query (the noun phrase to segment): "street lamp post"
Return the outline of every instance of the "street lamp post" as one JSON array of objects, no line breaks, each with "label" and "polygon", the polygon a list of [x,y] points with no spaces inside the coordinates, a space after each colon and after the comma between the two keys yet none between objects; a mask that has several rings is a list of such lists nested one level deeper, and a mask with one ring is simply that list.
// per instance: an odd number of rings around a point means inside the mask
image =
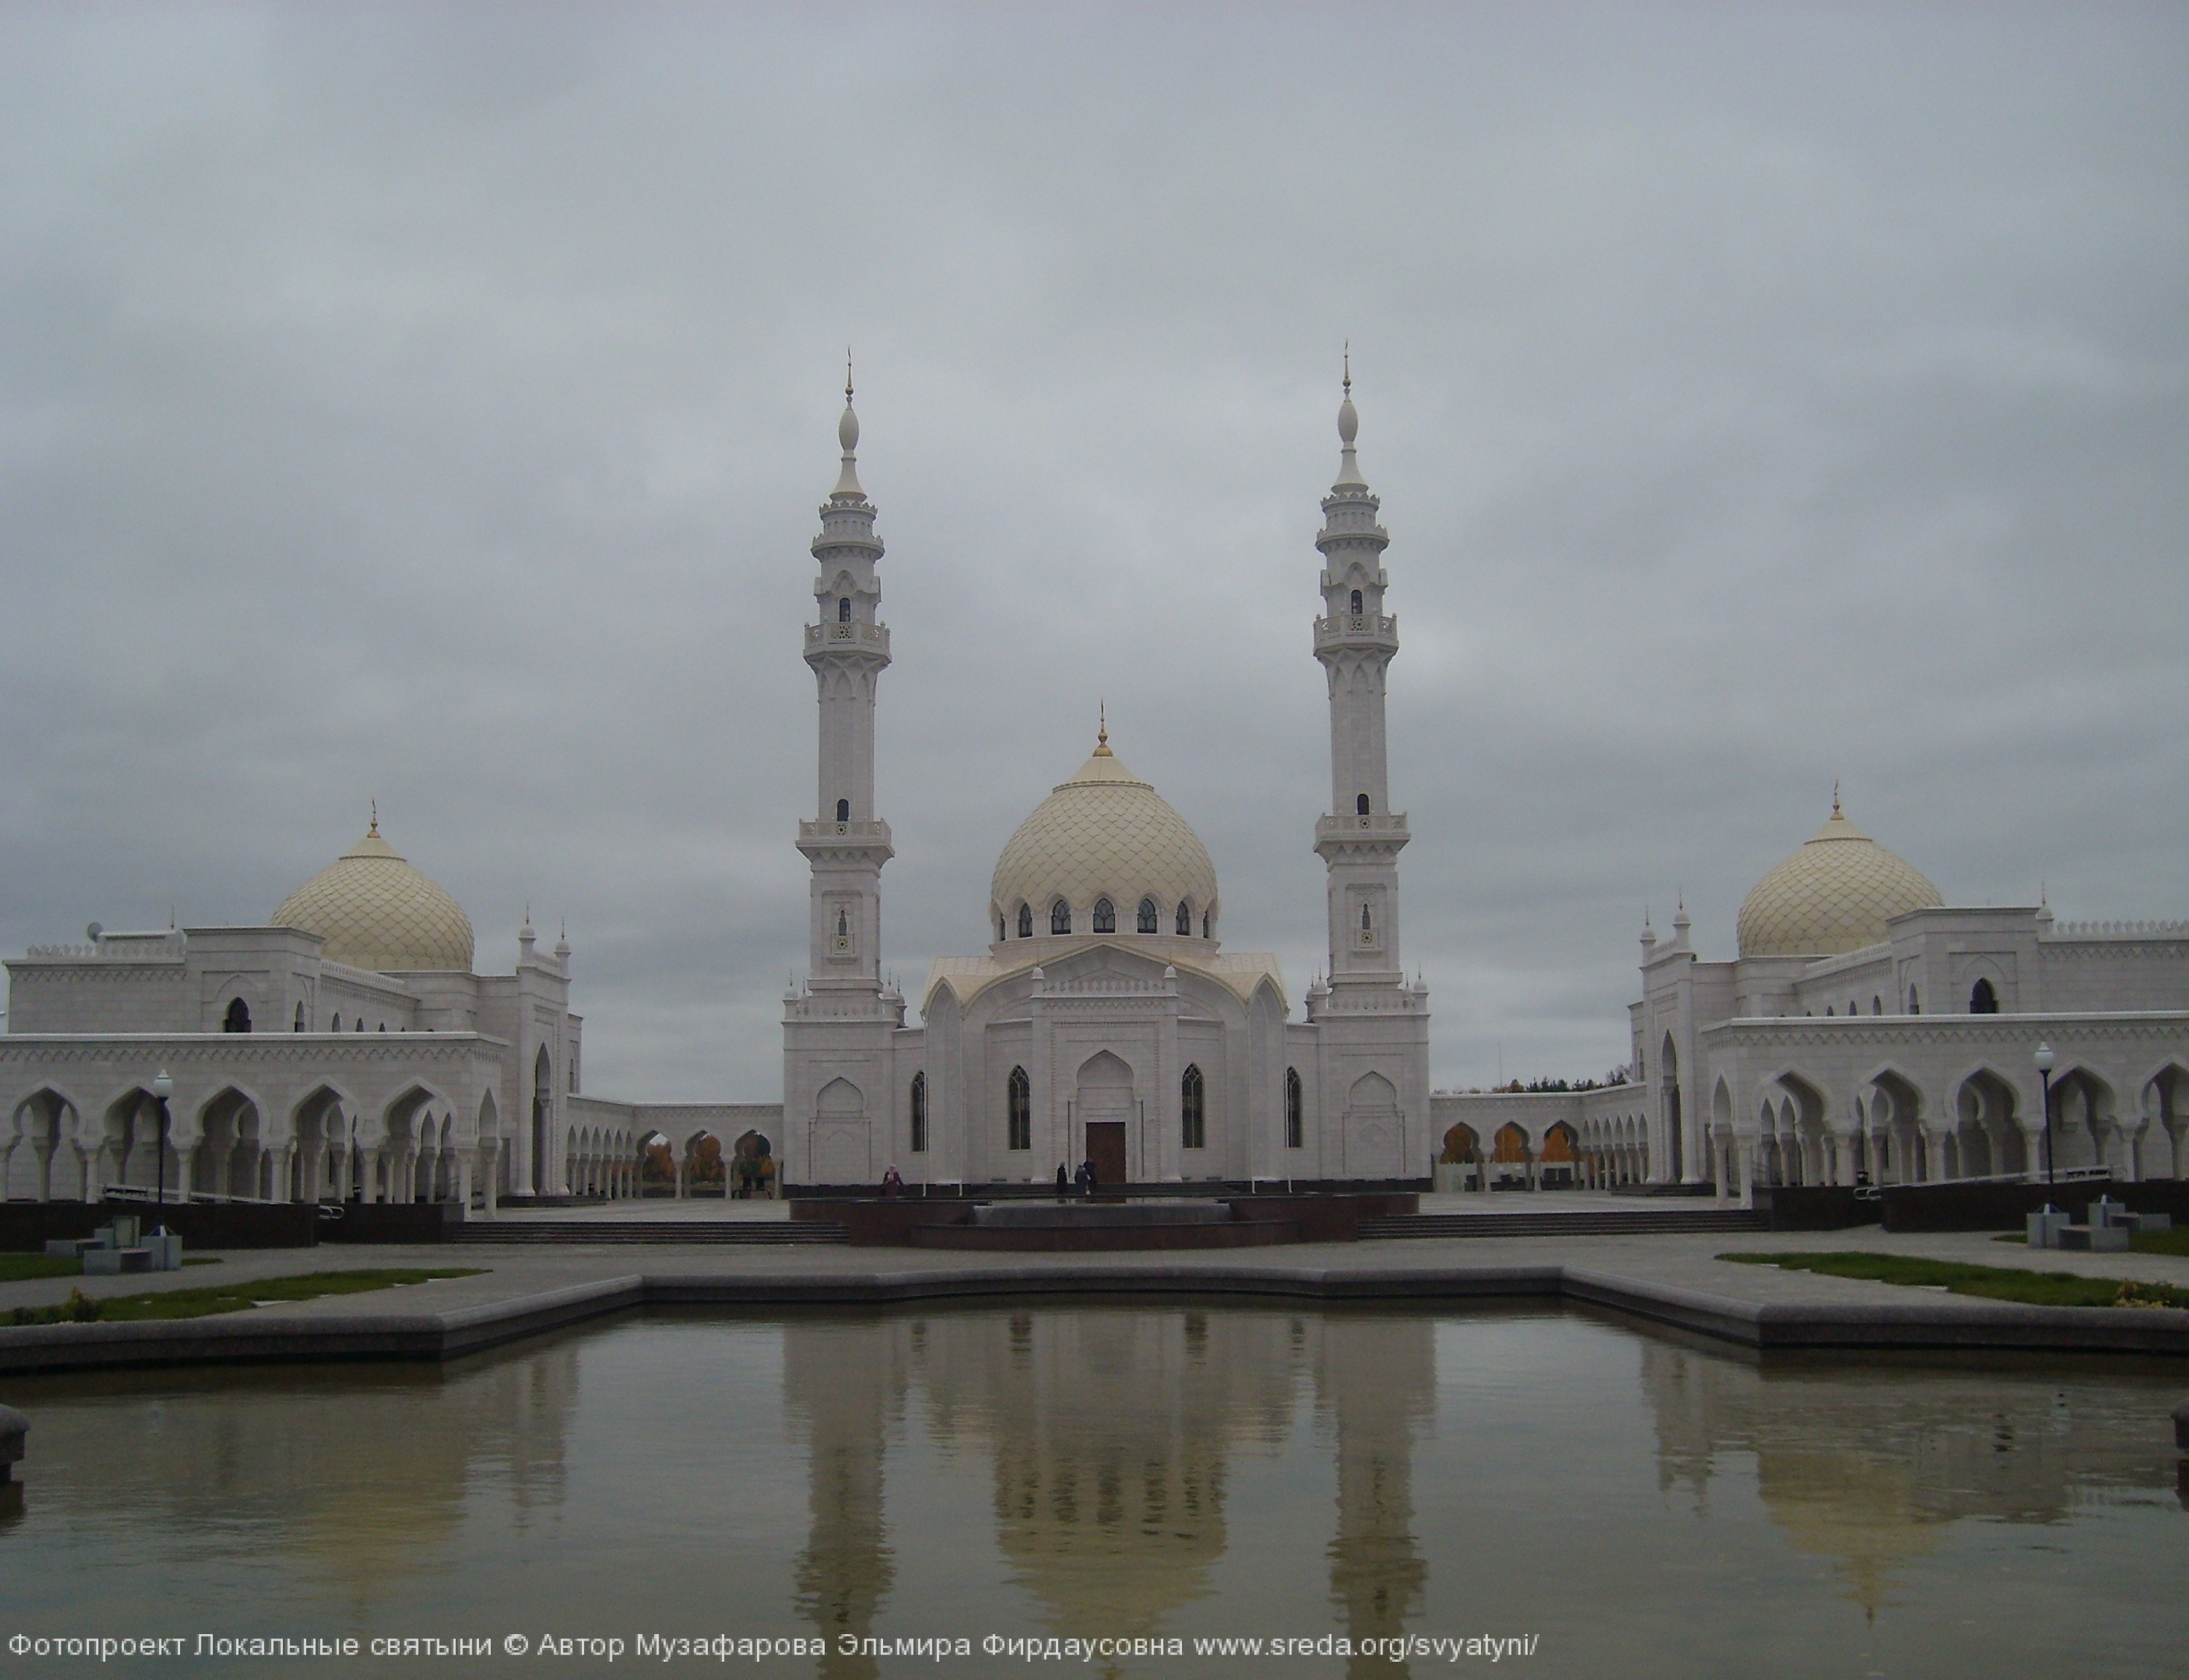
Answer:
[{"label": "street lamp post", "polygon": [[163,1067],[152,1081],[151,1088],[156,1101],[158,1125],[158,1144],[156,1169],[157,1204],[164,1208],[165,1192],[165,1154],[171,1121],[169,1101],[173,1088],[172,1078]]},{"label": "street lamp post", "polygon": [[2050,1094],[2050,1074],[2056,1064],[2055,1053],[2048,1044],[2040,1042],[2034,1053],[2033,1060],[2042,1082],[2045,1131],[2045,1157],[2047,1185],[2055,1183],[2052,1109]]}]

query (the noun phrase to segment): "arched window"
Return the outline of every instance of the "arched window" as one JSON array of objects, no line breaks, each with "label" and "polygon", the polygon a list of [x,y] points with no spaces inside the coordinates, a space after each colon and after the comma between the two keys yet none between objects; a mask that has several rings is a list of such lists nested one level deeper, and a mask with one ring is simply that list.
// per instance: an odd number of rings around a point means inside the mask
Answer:
[{"label": "arched window", "polygon": [[332,1016],[331,1030],[338,1033],[342,1029],[339,1014],[337,1013]]},{"label": "arched window", "polygon": [[1021,903],[1019,908],[1017,920],[1017,936],[1022,939],[1032,937],[1033,932],[1032,914],[1030,905]]},{"label": "arched window", "polygon": [[365,1026],[361,1015],[354,1021],[353,1027],[354,1032],[361,1033],[365,1031]]},{"label": "arched window", "polygon": [[304,1006],[300,1000],[295,1009],[292,1029],[293,1032],[300,1033],[305,1031],[306,1024]]},{"label": "arched window", "polygon": [[1175,932],[1178,936],[1190,936],[1192,931],[1191,914],[1189,903],[1181,901],[1177,908],[1175,919]]},{"label": "arched window", "polygon": [[850,623],[853,615],[851,603],[848,597],[839,598],[837,616],[839,623]]},{"label": "arched window", "polygon": [[1008,925],[1005,918],[999,916],[998,920],[998,942],[1004,942],[1008,936]]},{"label": "arched window", "polygon": [[1159,932],[1159,912],[1154,900],[1145,897],[1139,903],[1137,916],[1137,930],[1140,933],[1151,935]]},{"label": "arched window", "polygon": [[1113,904],[1106,897],[1096,900],[1092,914],[1092,931],[1098,933],[1112,933],[1116,931],[1116,919]]},{"label": "arched window", "polygon": [[1027,1151],[1031,1149],[1031,1094],[1028,1076],[1022,1066],[1015,1066],[1009,1077],[1007,1093],[1008,1149],[1014,1151]]},{"label": "arched window", "polygon": [[1052,905],[1051,919],[1051,931],[1053,935],[1064,935],[1072,932],[1072,921],[1070,906],[1066,900],[1060,898]]},{"label": "arched window", "polygon": [[910,1088],[910,1149],[913,1153],[925,1153],[928,1148],[928,1114],[927,1086],[925,1075],[922,1072],[915,1074]]},{"label": "arched window", "polygon": [[1830,1018],[1834,1017],[1835,1012],[1833,1005],[1828,1004],[1826,1013],[1827,1018]]},{"label": "arched window", "polygon": [[1366,816],[1371,814],[1371,803],[1369,795],[1365,793],[1356,795],[1356,815]]},{"label": "arched window", "polygon": [[1182,1148],[1198,1151],[1205,1147],[1205,1091],[1203,1078],[1197,1066],[1190,1066],[1185,1072],[1181,1082]]},{"label": "arched window", "polygon": [[836,936],[839,939],[848,938],[848,920],[846,909],[840,908],[837,921]]},{"label": "arched window", "polygon": [[835,820],[840,823],[848,822],[851,818],[851,807],[849,799],[839,799],[836,804]]},{"label": "arched window", "polygon": [[250,1033],[253,1029],[248,1005],[243,998],[238,997],[232,999],[225,1010],[222,1031],[227,1033]]},{"label": "arched window", "polygon": [[[1988,1015],[2000,1012],[1996,991],[1988,977],[1979,977],[1970,994],[1969,1012],[1972,1015]],[[242,1030],[248,1030],[246,1017],[246,1025]]]},{"label": "arched window", "polygon": [[1370,905],[1365,902],[1361,905],[1360,926],[1363,934],[1371,932],[1372,929]]},{"label": "arched window", "polygon": [[1871,1004],[1871,1014],[1875,1016],[1881,1015],[1881,998],[1874,994]]},{"label": "arched window", "polygon": [[1363,592],[1356,588],[1350,592],[1349,611],[1355,615],[1362,614],[1364,610]]},{"label": "arched window", "polygon": [[1203,912],[1202,921],[1202,937],[1206,940],[1213,937],[1213,908]]},{"label": "arched window", "polygon": [[1302,1083],[1296,1069],[1287,1068],[1284,1086],[1285,1135],[1286,1147],[1297,1150],[1304,1147],[1304,1093]]},{"label": "arched window", "polygon": [[1909,996],[1909,1014],[1913,1015],[1920,1015],[1920,1011],[1919,990],[1911,987]]}]

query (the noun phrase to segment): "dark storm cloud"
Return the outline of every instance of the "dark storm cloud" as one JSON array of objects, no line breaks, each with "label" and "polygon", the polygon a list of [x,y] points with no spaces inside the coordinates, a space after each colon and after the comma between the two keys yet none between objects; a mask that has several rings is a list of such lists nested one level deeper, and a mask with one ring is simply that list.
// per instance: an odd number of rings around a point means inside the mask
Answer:
[{"label": "dark storm cloud", "polygon": [[853,342],[897,664],[884,681],[880,803],[898,838],[884,899],[887,961],[914,989],[930,955],[976,947],[992,863],[1014,824],[1084,753],[1104,696],[1118,748],[1200,828],[1220,868],[1230,943],[1278,951],[1295,998],[1320,964],[1321,891],[1310,826],[1327,797],[1322,678],[1307,652],[1340,337],[1349,333],[1405,646],[1393,672],[1394,795],[1418,835],[1404,859],[1408,954],[1435,988],[1437,1081],[1601,1070],[1620,1058],[1641,911],[1685,893],[1706,954],[1728,954],[1740,896],[1821,819],[1836,774],[1856,819],[1965,902],[2050,897],[2065,916],[2189,914],[2185,441],[2189,441],[2189,25],[2175,8],[0,8],[0,946],[81,927],[256,919],[354,837],[376,794],[393,840],[467,904],[497,966],[523,910],[571,919],[594,1089],[644,1097],[775,1093],[780,987],[803,959],[804,866],[788,842],[812,794],[811,681],[798,662],[816,503],[832,483],[837,359]]}]

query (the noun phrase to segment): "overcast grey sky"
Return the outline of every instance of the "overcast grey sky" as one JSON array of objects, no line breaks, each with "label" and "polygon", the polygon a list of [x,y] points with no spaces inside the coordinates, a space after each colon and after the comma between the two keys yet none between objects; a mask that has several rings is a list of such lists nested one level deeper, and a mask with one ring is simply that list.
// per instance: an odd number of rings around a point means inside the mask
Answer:
[{"label": "overcast grey sky", "polygon": [[858,353],[863,473],[887,543],[879,800],[899,850],[885,878],[885,961],[914,995],[931,956],[980,948],[991,868],[1015,823],[1084,756],[1101,697],[1121,755],[1197,826],[1219,868],[1228,947],[1277,952],[1295,1003],[1321,959],[1325,693],[1309,647],[1342,339],[1353,340],[1363,461],[1393,536],[1392,796],[1417,837],[1402,859],[1406,953],[1432,985],[1436,1083],[1602,1072],[1622,1058],[1641,915],[1685,893],[1705,954],[1727,956],[1746,888],[1816,829],[1840,775],[1850,816],[1965,903],[2050,901],[2063,917],[2189,915],[2189,11],[2179,7],[347,7],[0,6],[0,947],[121,925],[255,921],[357,837],[376,795],[388,838],[468,908],[485,968],[507,970],[522,911],[569,921],[594,1092],[655,1099],[777,1095],[784,976],[802,963],[814,704],[800,652],[846,342]]}]

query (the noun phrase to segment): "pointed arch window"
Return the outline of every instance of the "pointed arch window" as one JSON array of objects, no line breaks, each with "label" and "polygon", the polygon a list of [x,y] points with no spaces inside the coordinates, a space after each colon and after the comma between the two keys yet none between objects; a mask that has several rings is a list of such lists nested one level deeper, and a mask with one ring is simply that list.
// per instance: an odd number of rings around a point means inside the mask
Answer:
[{"label": "pointed arch window", "polygon": [[837,617],[839,623],[848,623],[851,621],[852,614],[851,602],[848,596],[839,598]]},{"label": "pointed arch window", "polygon": [[1372,925],[1370,905],[1365,902],[1361,905],[1360,927],[1363,933],[1367,934],[1372,932]]},{"label": "pointed arch window", "polygon": [[836,936],[840,940],[849,936],[847,910],[840,908],[837,919]]},{"label": "pointed arch window", "polygon": [[1114,933],[1116,930],[1115,909],[1111,901],[1106,897],[1098,898],[1093,908],[1091,924],[1092,931],[1096,933]]},{"label": "pointed arch window", "polygon": [[914,1075],[910,1089],[910,1149],[913,1153],[925,1153],[928,1148],[928,1100],[927,1083],[923,1071]]},{"label": "pointed arch window", "polygon": [[1296,1150],[1304,1147],[1304,1090],[1302,1082],[1296,1069],[1287,1068],[1284,1087],[1285,1140],[1287,1148]]},{"label": "pointed arch window", "polygon": [[337,1013],[332,1015],[331,1030],[337,1033],[342,1031],[341,1022],[339,1014]]},{"label": "pointed arch window", "polygon": [[1019,908],[1017,918],[1017,936],[1021,939],[1030,938],[1033,932],[1033,918],[1030,905],[1022,903]]},{"label": "pointed arch window", "polygon": [[1909,1013],[1912,1015],[1920,1015],[1920,993],[1917,988],[1911,987],[1909,995]]},{"label": "pointed arch window", "polygon": [[1969,1004],[1969,1013],[1972,1015],[1993,1015],[2000,1012],[2000,1004],[1995,989],[1988,977],[1979,977],[1971,991]]},{"label": "pointed arch window", "polygon": [[1190,905],[1182,900],[1177,907],[1175,919],[1175,931],[1177,936],[1182,937],[1190,936],[1192,931],[1192,920]]},{"label": "pointed arch window", "polygon": [[1007,1147],[1013,1151],[1031,1150],[1031,1099],[1030,1081],[1023,1066],[1015,1066],[1010,1074],[1007,1087]]},{"label": "pointed arch window", "polygon": [[1050,919],[1052,935],[1066,935],[1072,931],[1071,909],[1067,901],[1061,898],[1053,903]]},{"label": "pointed arch window", "polygon": [[1140,934],[1152,935],[1159,932],[1160,917],[1157,907],[1153,898],[1145,897],[1139,902],[1137,916],[1137,930]]},{"label": "pointed arch window", "polygon": [[1213,908],[1204,911],[1202,919],[1202,937],[1205,940],[1213,937]]},{"label": "pointed arch window", "polygon": [[1881,999],[1880,996],[1874,995],[1871,1003],[1871,1013],[1873,1016],[1881,1016]]},{"label": "pointed arch window", "polygon": [[252,1023],[247,1004],[241,997],[231,998],[224,1015],[222,1031],[226,1033],[250,1033],[252,1030]]},{"label": "pointed arch window", "polygon": [[1364,612],[1364,602],[1363,592],[1356,588],[1350,592],[1349,603],[1349,610],[1352,614],[1360,615]]},{"label": "pointed arch window", "polygon": [[1181,1079],[1181,1146],[1189,1150],[1199,1150],[1206,1147],[1205,1083],[1198,1066],[1189,1066]]},{"label": "pointed arch window", "polygon": [[292,1032],[299,1034],[306,1030],[306,1021],[304,1006],[300,1000],[296,1006],[293,1021]]}]

